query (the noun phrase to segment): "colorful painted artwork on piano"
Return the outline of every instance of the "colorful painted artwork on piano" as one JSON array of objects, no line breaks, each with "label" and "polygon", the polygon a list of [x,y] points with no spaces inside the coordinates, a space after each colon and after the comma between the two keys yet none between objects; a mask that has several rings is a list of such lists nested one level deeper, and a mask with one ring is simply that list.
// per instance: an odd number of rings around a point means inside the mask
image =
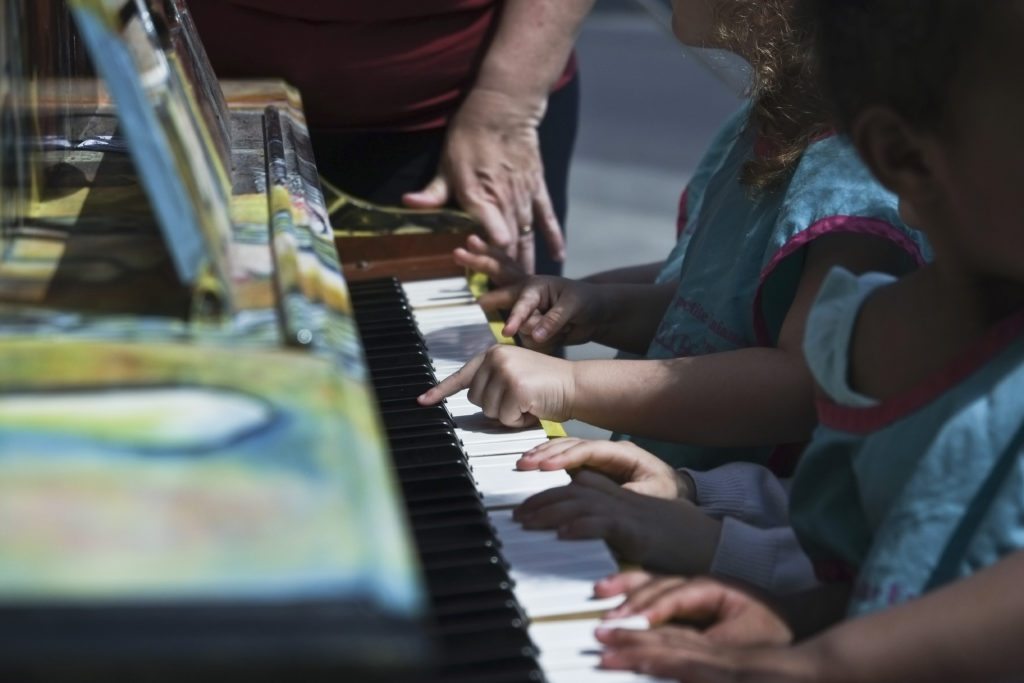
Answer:
[{"label": "colorful painted artwork on piano", "polygon": [[[312,600],[409,628],[424,610],[424,595],[374,402],[298,99],[283,83],[264,83],[225,109],[231,141],[229,164],[218,160],[215,107],[204,114],[195,102],[216,81],[196,82],[204,68],[198,44],[188,45],[180,0],[68,0],[105,87],[93,77],[42,83],[15,61],[24,45],[15,39],[40,14],[66,10],[59,0],[0,0],[0,60],[0,126],[15,135],[0,148],[4,208],[0,236],[0,513],[0,610],[75,605],[101,607],[208,600],[258,606]],[[268,179],[263,120],[270,104],[277,106],[280,132],[275,180]],[[68,110],[60,133],[41,138],[35,120],[55,107]],[[161,20],[182,33],[176,50],[159,28]],[[36,93],[34,102],[15,101],[14,92]]]},{"label": "colorful painted artwork on piano", "polygon": [[343,376],[328,371],[318,357],[269,349],[240,351],[230,347],[4,338],[0,348],[0,524],[4,529],[0,567],[0,601],[33,604],[84,600],[110,602],[199,597],[267,601],[301,598],[332,599],[368,595],[400,614],[415,614],[421,600],[411,576],[416,569],[400,534],[389,539],[389,531],[402,529],[394,506],[387,504],[395,487],[381,466],[372,417],[349,404],[367,398]]}]

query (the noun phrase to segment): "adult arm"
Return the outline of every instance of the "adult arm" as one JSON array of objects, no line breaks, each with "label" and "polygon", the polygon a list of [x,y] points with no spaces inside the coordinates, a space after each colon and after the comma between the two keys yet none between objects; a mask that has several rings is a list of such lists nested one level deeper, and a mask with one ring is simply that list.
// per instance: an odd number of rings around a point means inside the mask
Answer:
[{"label": "adult arm", "polygon": [[451,122],[438,175],[424,190],[406,195],[405,204],[422,208],[443,206],[452,194],[462,207],[481,221],[490,241],[519,255],[520,263],[531,273],[533,268],[533,240],[527,229],[534,227],[546,237],[557,259],[564,257],[564,244],[544,180],[537,130],[546,110],[549,92],[564,70],[582,20],[592,7],[594,0],[504,0],[497,30],[474,83]]}]

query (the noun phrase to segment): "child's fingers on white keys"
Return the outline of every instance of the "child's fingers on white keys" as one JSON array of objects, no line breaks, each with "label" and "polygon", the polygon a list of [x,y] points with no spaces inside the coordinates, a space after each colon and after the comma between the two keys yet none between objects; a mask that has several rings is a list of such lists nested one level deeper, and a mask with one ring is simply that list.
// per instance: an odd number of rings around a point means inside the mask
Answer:
[{"label": "child's fingers on white keys", "polygon": [[677,576],[654,577],[647,583],[636,588],[629,593],[622,607],[629,614],[644,614],[652,625],[666,622],[674,618],[693,619],[704,619],[715,614],[715,608],[719,603],[713,602],[713,593],[698,585],[694,590],[692,582],[685,578]]},{"label": "child's fingers on white keys", "polygon": [[517,468],[521,470],[550,469],[546,467],[542,467],[546,461],[564,452],[564,451],[580,441],[580,439],[572,437],[560,437],[548,441],[527,451],[517,462]]},{"label": "child's fingers on white keys", "polygon": [[[651,581],[655,575],[641,570],[629,570],[610,575],[595,583],[595,594],[599,597],[611,597],[628,593]],[[620,612],[621,608],[615,608],[606,614],[606,618],[617,618],[626,614]]]}]

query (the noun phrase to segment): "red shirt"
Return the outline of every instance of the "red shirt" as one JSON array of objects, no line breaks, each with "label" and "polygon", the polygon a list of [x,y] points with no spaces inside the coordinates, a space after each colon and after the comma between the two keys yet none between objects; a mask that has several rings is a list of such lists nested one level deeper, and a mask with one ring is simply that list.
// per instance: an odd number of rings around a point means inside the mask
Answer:
[{"label": "red shirt", "polygon": [[[189,5],[215,70],[220,78],[282,77],[300,89],[311,127],[339,130],[422,130],[445,126],[465,91],[471,86],[500,16],[500,0],[200,0]],[[566,83],[576,71],[572,58],[556,88]]]}]

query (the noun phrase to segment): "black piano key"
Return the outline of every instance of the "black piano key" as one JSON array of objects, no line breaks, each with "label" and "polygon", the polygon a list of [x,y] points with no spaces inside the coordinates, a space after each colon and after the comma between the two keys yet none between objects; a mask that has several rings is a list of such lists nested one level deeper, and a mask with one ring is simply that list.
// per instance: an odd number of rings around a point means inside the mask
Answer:
[{"label": "black piano key", "polygon": [[400,353],[407,353],[426,352],[426,347],[418,340],[407,338],[399,338],[377,345],[371,350],[367,349],[365,353],[367,358],[377,358],[382,356]]},{"label": "black piano key", "polygon": [[399,389],[408,385],[423,385],[434,386],[437,382],[436,378],[432,372],[412,372],[401,376],[383,377],[375,380],[373,383],[375,390],[379,392],[392,389]]},{"label": "black piano key", "polygon": [[443,667],[433,681],[447,683],[539,683],[545,679],[534,658],[530,657],[516,657],[516,658],[497,660],[484,664],[452,665]]},{"label": "black piano key", "polygon": [[441,634],[442,647],[448,660],[452,664],[487,661],[502,657],[519,656],[534,657],[538,654],[537,649],[523,629],[505,627],[481,630],[468,634],[461,633],[448,636]]},{"label": "black piano key", "polygon": [[451,635],[490,628],[506,628],[523,629],[528,627],[528,623],[523,614],[518,608],[510,606],[479,611],[469,611],[448,616],[437,627],[440,633]]},{"label": "black piano key", "polygon": [[522,613],[520,606],[511,590],[495,590],[481,593],[447,597],[443,599],[433,599],[432,606],[433,612],[440,623],[444,623],[447,619],[456,618],[460,615],[503,609],[514,609]]},{"label": "black piano key", "polygon": [[411,521],[422,519],[429,521],[429,517],[466,513],[473,511],[479,511],[478,518],[486,519],[482,499],[478,492],[474,489],[473,493],[465,493],[461,495],[454,495],[441,499],[414,501],[407,501],[407,508]]},{"label": "black piano key", "polygon": [[399,334],[404,334],[408,335],[419,334],[419,331],[414,320],[407,320],[373,321],[368,321],[358,324],[360,335],[364,338],[364,342],[368,338],[371,340],[376,337],[382,335],[387,336]]},{"label": "black piano key", "polygon": [[444,404],[426,405],[421,405],[414,396],[391,400],[381,406],[382,415],[387,416],[399,414],[407,412],[424,412],[431,411],[444,414],[447,418],[451,418]]},{"label": "black piano key", "polygon": [[399,426],[390,426],[385,423],[386,435],[391,442],[397,439],[416,439],[432,435],[448,435],[455,436],[454,430],[445,419],[438,418],[436,423]]},{"label": "black piano key", "polygon": [[449,480],[454,477],[472,477],[471,470],[465,463],[454,463],[450,464],[425,466],[414,468],[408,468],[402,471],[399,478],[404,485],[415,482],[425,482],[441,480]]},{"label": "black piano key", "polygon": [[455,550],[459,548],[468,548],[495,547],[497,542],[493,531],[488,524],[477,522],[459,525],[428,529],[414,530],[414,536],[419,547],[424,550],[439,552],[446,550]]},{"label": "black piano key", "polygon": [[454,443],[443,447],[414,447],[401,451],[396,451],[392,456],[395,466],[400,470],[427,466],[453,464],[460,463],[465,464],[467,459],[463,452]]},{"label": "black piano key", "polygon": [[442,430],[430,430],[426,433],[413,435],[408,437],[398,433],[390,442],[391,450],[393,455],[402,454],[415,450],[435,448],[440,449],[454,447],[461,451],[460,442],[453,428],[449,427]]},{"label": "black piano key", "polygon": [[467,473],[461,476],[449,477],[443,480],[435,480],[400,482],[401,487],[407,500],[411,502],[434,500],[444,500],[461,495],[478,495],[472,477]]},{"label": "black piano key", "polygon": [[421,553],[420,559],[424,567],[432,569],[441,569],[453,567],[482,566],[495,566],[500,567],[507,571],[508,567],[495,548],[487,547],[482,547],[455,551],[429,551]]},{"label": "black piano key", "polygon": [[385,366],[380,364],[375,368],[371,368],[371,375],[375,381],[398,377],[405,377],[421,373],[428,373],[433,375],[433,366],[428,361],[417,365],[403,366]]},{"label": "black piano key", "polygon": [[440,406],[431,406],[429,407],[420,407],[413,409],[408,409],[382,414],[385,427],[388,432],[424,427],[436,426],[442,428],[447,428],[451,423],[446,410]]},{"label": "black piano key", "polygon": [[429,589],[433,595],[440,597],[448,595],[463,595],[469,592],[482,592],[494,589],[503,590],[512,588],[513,584],[505,568],[499,565],[480,565],[468,567],[462,566],[435,568],[426,567],[425,576]]},{"label": "black piano key", "polygon": [[374,298],[367,297],[360,301],[360,305],[355,311],[356,322],[365,321],[387,320],[397,318],[405,320],[415,318],[412,309],[404,300],[386,297]]}]

